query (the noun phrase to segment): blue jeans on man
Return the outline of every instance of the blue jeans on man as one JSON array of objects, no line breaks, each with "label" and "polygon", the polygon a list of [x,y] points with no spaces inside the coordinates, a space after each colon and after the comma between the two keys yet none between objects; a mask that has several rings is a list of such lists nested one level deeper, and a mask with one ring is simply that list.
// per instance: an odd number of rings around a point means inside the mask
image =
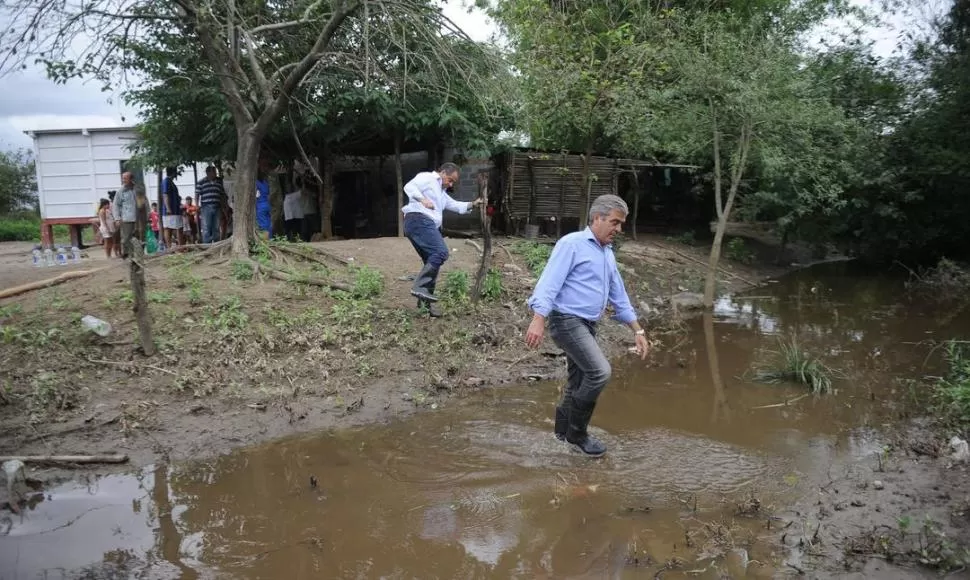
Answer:
[{"label": "blue jeans on man", "polygon": [[[557,438],[571,441],[578,437],[590,443],[583,442],[584,451],[591,455],[600,455],[606,450],[599,441],[588,436],[586,429],[599,395],[611,378],[612,368],[596,341],[596,322],[554,311],[548,317],[549,333],[554,342],[563,350],[567,358],[567,382],[556,410],[555,430]],[[567,437],[567,430],[573,431],[573,437]]]},{"label": "blue jeans on man", "polygon": [[214,202],[207,204],[203,204],[200,211],[201,217],[202,241],[207,244],[218,241],[219,233],[219,220],[220,206]]},{"label": "blue jeans on man", "polygon": [[449,257],[449,250],[435,222],[430,218],[421,214],[410,213],[405,215],[404,222],[404,232],[421,258],[424,266],[415,279],[411,293],[425,303],[430,303],[437,300],[434,296],[437,276],[441,267]]}]

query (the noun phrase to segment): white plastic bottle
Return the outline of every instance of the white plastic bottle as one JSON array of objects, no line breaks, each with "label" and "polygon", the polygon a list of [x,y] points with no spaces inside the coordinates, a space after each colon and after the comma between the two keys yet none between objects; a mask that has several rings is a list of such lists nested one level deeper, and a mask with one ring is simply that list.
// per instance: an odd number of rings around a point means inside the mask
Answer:
[{"label": "white plastic bottle", "polygon": [[56,260],[58,266],[65,266],[68,264],[67,253],[63,247],[58,247],[57,251]]},{"label": "white plastic bottle", "polygon": [[107,322],[90,315],[86,315],[81,320],[82,325],[85,329],[93,332],[104,338],[110,333],[112,329],[111,325]]},{"label": "white plastic bottle", "polygon": [[43,255],[39,247],[35,247],[32,251],[32,263],[34,267],[44,267]]},{"label": "white plastic bottle", "polygon": [[71,250],[72,256],[72,262],[75,264],[81,264],[81,252],[77,246],[72,246]]},{"label": "white plastic bottle", "polygon": [[55,265],[54,260],[54,256],[53,252],[51,248],[46,248],[44,251],[44,262],[46,267],[51,267]]}]

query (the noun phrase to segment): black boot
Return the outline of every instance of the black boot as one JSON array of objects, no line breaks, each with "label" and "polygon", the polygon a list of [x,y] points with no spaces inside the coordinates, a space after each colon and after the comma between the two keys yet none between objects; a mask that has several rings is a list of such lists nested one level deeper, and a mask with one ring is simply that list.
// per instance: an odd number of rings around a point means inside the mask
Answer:
[{"label": "black boot", "polygon": [[554,431],[556,439],[560,441],[565,441],[565,439],[568,423],[568,413],[566,408],[562,405],[557,405],[555,413],[555,424]]},{"label": "black boot", "polygon": [[427,302],[436,302],[437,298],[433,294],[433,289],[437,273],[437,269],[432,266],[425,264],[416,277],[411,290],[411,294],[416,297]]},{"label": "black boot", "polygon": [[583,401],[573,397],[569,409],[568,425],[566,433],[566,441],[571,444],[578,450],[590,456],[602,456],[606,451],[606,446],[596,438],[588,434],[587,429],[596,405],[596,402]]},{"label": "black boot", "polygon": [[433,318],[437,318],[442,316],[442,313],[436,303],[432,302],[428,302],[424,300],[419,298],[417,304],[418,309],[427,311],[428,315]]}]

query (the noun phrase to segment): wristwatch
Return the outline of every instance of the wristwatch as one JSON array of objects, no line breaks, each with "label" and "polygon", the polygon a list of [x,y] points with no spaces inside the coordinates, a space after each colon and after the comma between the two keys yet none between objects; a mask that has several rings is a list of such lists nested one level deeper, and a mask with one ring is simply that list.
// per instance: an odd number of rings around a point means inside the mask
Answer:
[{"label": "wristwatch", "polygon": [[644,336],[645,336],[645,330],[642,329],[640,330],[635,331],[635,335]]}]

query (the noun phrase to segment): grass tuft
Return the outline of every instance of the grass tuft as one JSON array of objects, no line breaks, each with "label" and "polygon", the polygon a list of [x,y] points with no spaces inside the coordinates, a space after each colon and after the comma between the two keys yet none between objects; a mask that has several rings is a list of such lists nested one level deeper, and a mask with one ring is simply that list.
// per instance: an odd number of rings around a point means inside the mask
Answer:
[{"label": "grass tuft", "polygon": [[832,380],[838,373],[799,345],[795,336],[786,341],[779,341],[779,350],[775,352],[777,360],[770,366],[756,369],[753,377],[755,381],[774,384],[785,382],[803,384],[810,387],[813,393],[828,393],[832,391]]}]

